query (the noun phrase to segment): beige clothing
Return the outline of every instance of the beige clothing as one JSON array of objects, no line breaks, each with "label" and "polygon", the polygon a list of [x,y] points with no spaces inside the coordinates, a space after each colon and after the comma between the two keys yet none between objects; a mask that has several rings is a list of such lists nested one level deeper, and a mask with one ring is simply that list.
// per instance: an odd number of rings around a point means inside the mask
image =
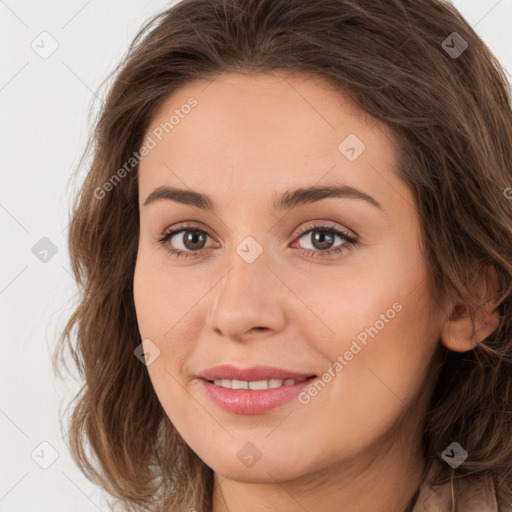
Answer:
[{"label": "beige clothing", "polygon": [[481,479],[478,483],[467,480],[454,480],[443,485],[431,487],[429,483],[429,478],[432,474],[435,468],[431,468],[420,493],[412,512],[508,512],[512,512],[512,508],[507,510],[503,508],[498,509],[494,484],[491,478]]}]

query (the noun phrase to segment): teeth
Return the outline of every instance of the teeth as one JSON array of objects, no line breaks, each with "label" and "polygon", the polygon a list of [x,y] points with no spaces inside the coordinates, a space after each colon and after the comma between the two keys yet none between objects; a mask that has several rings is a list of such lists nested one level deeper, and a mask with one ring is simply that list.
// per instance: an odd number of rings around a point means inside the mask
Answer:
[{"label": "teeth", "polygon": [[306,380],[306,378],[297,380],[293,379],[287,379],[283,380],[279,379],[275,379],[255,381],[247,381],[232,379],[216,379],[213,381],[215,385],[229,389],[242,390],[250,389],[251,390],[262,390],[276,388],[284,386],[289,386]]},{"label": "teeth", "polygon": [[237,380],[232,380],[231,383],[232,384],[231,387],[233,389],[247,389],[250,387],[249,386],[247,381]]},{"label": "teeth", "polygon": [[262,381],[250,381],[248,384],[249,389],[254,390],[261,390],[268,389],[269,385],[268,386],[268,381],[264,380],[260,380]]}]

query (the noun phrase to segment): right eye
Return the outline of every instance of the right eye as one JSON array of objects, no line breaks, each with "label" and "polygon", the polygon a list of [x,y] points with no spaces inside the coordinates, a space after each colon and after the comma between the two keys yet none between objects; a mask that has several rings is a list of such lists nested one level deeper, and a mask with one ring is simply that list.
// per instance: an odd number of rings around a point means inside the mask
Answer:
[{"label": "right eye", "polygon": [[170,254],[174,254],[178,257],[182,256],[187,257],[191,254],[194,256],[200,255],[205,248],[205,243],[210,235],[205,231],[194,226],[188,225],[181,225],[170,231],[166,231],[157,241],[164,246]]}]

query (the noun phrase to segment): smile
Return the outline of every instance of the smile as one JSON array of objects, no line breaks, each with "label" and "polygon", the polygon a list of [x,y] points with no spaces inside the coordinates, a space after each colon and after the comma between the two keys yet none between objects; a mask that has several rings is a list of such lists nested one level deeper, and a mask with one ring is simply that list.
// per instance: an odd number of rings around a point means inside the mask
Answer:
[{"label": "smile", "polygon": [[227,389],[242,390],[262,390],[279,388],[283,386],[290,386],[307,380],[307,377],[299,380],[291,379],[281,380],[283,379],[276,379],[252,381],[237,380],[235,379],[216,379],[212,382],[217,386],[219,386]]}]

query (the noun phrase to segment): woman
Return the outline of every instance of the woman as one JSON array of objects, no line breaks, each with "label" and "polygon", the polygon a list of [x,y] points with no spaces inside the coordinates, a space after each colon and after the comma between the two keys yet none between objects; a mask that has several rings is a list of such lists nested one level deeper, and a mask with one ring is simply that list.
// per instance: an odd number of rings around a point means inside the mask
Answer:
[{"label": "woman", "polygon": [[95,131],[92,164],[74,208],[69,236],[70,258],[83,291],[81,303],[68,323],[55,356],[56,367],[68,348],[85,382],[71,416],[70,450],[83,471],[131,510],[194,511],[484,511],[503,512],[512,506],[512,297],[511,160],[512,120],[510,93],[502,67],[452,5],[436,0],[325,0],[185,0],[152,19],[137,35],[111,87]]}]

